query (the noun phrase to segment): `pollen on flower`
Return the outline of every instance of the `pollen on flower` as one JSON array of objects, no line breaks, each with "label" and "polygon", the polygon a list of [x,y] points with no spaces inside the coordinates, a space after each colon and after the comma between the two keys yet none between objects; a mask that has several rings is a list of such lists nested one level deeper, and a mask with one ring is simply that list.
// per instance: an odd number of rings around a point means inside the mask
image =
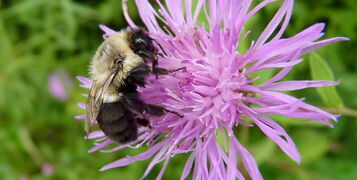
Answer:
[{"label": "pollen on flower", "polygon": [[[147,86],[139,90],[144,101],[151,104],[159,104],[170,110],[180,113],[183,117],[168,113],[161,117],[150,117],[150,128],[141,128],[138,139],[130,143],[122,145],[112,149],[103,149],[114,142],[104,136],[103,132],[93,132],[88,138],[96,139],[95,146],[90,151],[114,152],[127,147],[132,148],[139,148],[147,143],[151,147],[145,152],[136,156],[123,158],[105,166],[101,170],[124,166],[134,162],[153,158],[143,176],[147,176],[155,164],[165,161],[162,169],[156,179],[161,179],[171,157],[177,154],[192,152],[183,169],[181,180],[185,179],[191,172],[193,179],[245,179],[238,168],[245,168],[251,179],[263,179],[255,160],[249,152],[238,140],[234,135],[233,129],[241,125],[251,126],[243,122],[243,117],[247,117],[267,136],[279,146],[281,150],[296,162],[300,162],[301,158],[294,143],[284,129],[265,114],[276,114],[294,118],[305,118],[332,126],[330,120],[336,121],[336,116],[279,91],[290,91],[313,87],[337,85],[337,82],[325,81],[280,81],[296,65],[302,62],[301,56],[323,46],[347,39],[339,37],[318,41],[323,35],[324,24],[316,24],[289,38],[282,38],[292,13],[293,0],[283,0],[278,11],[256,41],[252,42],[249,49],[244,53],[238,52],[239,46],[248,34],[244,27],[245,23],[260,10],[276,0],[265,0],[256,6],[251,8],[251,1],[247,0],[240,1],[234,0],[219,1],[215,0],[208,1],[200,0],[193,4],[191,0],[181,1],[164,0],[164,4],[157,0],[159,8],[158,12],[149,1],[135,1],[141,18],[144,23],[150,35],[164,50],[159,58],[159,67],[170,69],[185,67],[186,71],[180,71],[167,75],[163,75],[158,78],[151,76],[147,78]],[[268,69],[277,69],[278,73],[270,79],[258,85],[253,85],[257,78],[248,78],[253,73]],[[197,25],[199,12],[204,12],[208,22],[208,29]],[[221,130],[227,132],[225,136],[228,146],[222,147],[218,141],[216,133]],[[101,25],[105,38],[115,34],[113,30]],[[137,27],[130,18],[126,10],[125,16],[129,25],[133,28]],[[79,78],[84,87],[90,87],[90,79]],[[123,0],[123,9],[127,10],[126,0]],[[241,161],[243,167],[238,167],[237,158]],[[165,24],[161,27],[159,21]]]}]

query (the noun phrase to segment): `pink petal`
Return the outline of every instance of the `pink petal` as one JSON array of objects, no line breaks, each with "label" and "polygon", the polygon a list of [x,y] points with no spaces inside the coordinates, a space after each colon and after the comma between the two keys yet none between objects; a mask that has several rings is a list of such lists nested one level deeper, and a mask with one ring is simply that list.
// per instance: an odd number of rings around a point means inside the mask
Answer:
[{"label": "pink petal", "polygon": [[133,28],[137,28],[137,27],[133,21],[130,17],[128,13],[129,12],[127,6],[127,0],[122,0],[122,5],[124,16],[126,21],[129,25],[129,26]]},{"label": "pink petal", "polygon": [[108,140],[104,141],[104,142],[97,145],[90,149],[88,152],[91,153],[103,148],[113,142],[114,141]]},{"label": "pink petal", "polygon": [[77,103],[77,106],[80,107],[80,108],[85,110],[86,108],[86,104],[82,103]]},{"label": "pink petal", "polygon": [[332,38],[316,42],[310,45],[302,50],[302,54],[305,54],[320,48],[336,42],[342,41],[349,40],[349,38],[343,37],[334,37],[336,38]]},{"label": "pink petal", "polygon": [[81,87],[85,86],[89,86],[90,87],[92,83],[92,80],[89,79],[85,77],[79,76],[75,77],[82,83],[83,83]]},{"label": "pink petal", "polygon": [[187,160],[183,171],[180,180],[182,180],[186,179],[186,178],[189,174],[192,169],[193,164],[196,154],[195,156],[195,152],[193,152]]},{"label": "pink petal", "polygon": [[104,40],[105,39],[115,34],[117,32],[113,30],[104,25],[100,24],[102,25],[99,25],[100,29],[102,29],[105,33],[103,36]]},{"label": "pink petal", "polygon": [[75,116],[75,119],[86,119],[86,115],[77,115],[79,116]]},{"label": "pink petal", "polygon": [[[261,91],[260,93],[264,95],[266,95],[270,96],[276,100],[288,103],[295,102],[299,100],[295,98],[286,94],[281,93],[277,92],[269,91]],[[314,113],[319,114],[324,117],[326,118],[324,119],[331,119],[335,121],[336,121],[336,116],[330,113],[324,111],[314,106],[308,104],[302,103],[301,104],[301,108],[305,109],[306,110],[312,112],[316,112]]]},{"label": "pink petal", "polygon": [[91,132],[90,134],[88,134],[87,138],[90,139],[95,139],[96,138],[105,136],[103,132],[101,131],[95,131]]},{"label": "pink petal", "polygon": [[240,144],[236,138],[233,138],[233,142],[234,144],[238,150],[243,163],[248,173],[252,179],[253,180],[263,180],[263,178],[260,172],[257,164],[255,160],[251,154]]},{"label": "pink petal", "polygon": [[293,141],[281,126],[276,123],[276,122],[265,116],[259,115],[260,114],[255,114],[249,110],[248,111],[248,107],[243,107],[242,105],[247,116],[252,120],[253,120],[256,125],[271,139],[291,158],[295,161],[299,163],[300,163],[301,159],[301,157]]},{"label": "pink petal", "polygon": [[291,67],[286,67],[284,68],[278,73],[273,77],[264,83],[260,85],[263,86],[269,84],[273,82],[274,82],[278,81],[284,77],[290,72],[293,67],[294,66],[289,66]]},{"label": "pink petal", "polygon": [[100,169],[102,171],[113,168],[118,167],[125,166],[132,163],[137,161],[141,161],[145,160],[149,158],[154,154],[161,148],[165,145],[166,141],[161,141],[163,142],[160,142],[151,147],[150,149],[145,152],[138,155],[132,157],[130,156],[121,159],[109,164],[105,166]]},{"label": "pink petal", "polygon": [[291,0],[285,0],[276,14],[267,26],[266,28],[258,39],[255,44],[255,47],[258,47],[265,43],[265,42],[271,35],[278,26],[283,18],[284,18],[285,15],[285,19],[281,28],[276,37],[278,38],[281,36],[285,29],[290,18],[292,9],[293,1]]},{"label": "pink petal", "polygon": [[339,82],[333,81],[327,81],[323,80],[325,81],[286,81],[274,83],[272,83],[268,85],[260,86],[261,88],[265,90],[276,91],[290,91],[308,88],[315,87],[330,86],[334,86],[339,84]]}]

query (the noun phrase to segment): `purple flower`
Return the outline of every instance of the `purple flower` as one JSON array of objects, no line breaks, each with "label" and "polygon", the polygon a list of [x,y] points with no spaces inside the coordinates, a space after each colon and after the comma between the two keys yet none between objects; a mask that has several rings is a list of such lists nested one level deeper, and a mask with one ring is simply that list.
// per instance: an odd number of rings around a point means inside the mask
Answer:
[{"label": "purple flower", "polygon": [[44,163],[41,168],[42,174],[47,177],[49,177],[53,175],[54,173],[54,169],[53,165],[48,163]]},{"label": "purple flower", "polygon": [[[195,4],[192,0],[178,1],[166,0],[164,4],[157,0],[159,11],[155,9],[148,1],[136,0],[137,7],[141,18],[151,36],[164,48],[166,55],[159,58],[159,66],[171,69],[185,66],[186,70],[167,75],[163,75],[156,79],[152,76],[147,79],[147,86],[140,90],[143,99],[148,103],[161,105],[166,108],[184,114],[183,119],[169,112],[162,117],[154,117],[150,119],[151,129],[145,128],[140,129],[140,136],[136,141],[110,149],[103,149],[113,142],[105,137],[103,133],[99,131],[90,134],[89,139],[96,139],[95,146],[90,151],[114,152],[123,148],[139,148],[146,143],[151,147],[145,152],[132,157],[125,157],[105,166],[101,170],[124,166],[135,162],[153,158],[143,176],[147,175],[157,163],[164,161],[163,168],[156,178],[160,180],[172,156],[183,153],[191,153],[183,169],[181,180],[185,179],[192,171],[194,179],[245,179],[238,169],[237,160],[241,160],[251,179],[263,179],[256,162],[253,157],[248,151],[236,138],[232,130],[239,126],[253,126],[242,121],[244,117],[248,117],[264,133],[279,146],[282,151],[299,164],[301,158],[295,144],[282,127],[265,114],[276,114],[296,118],[306,118],[332,126],[328,120],[336,121],[337,116],[324,111],[316,107],[306,104],[302,100],[280,92],[297,90],[312,87],[331,86],[339,83],[328,81],[280,81],[294,66],[302,62],[301,56],[316,49],[335,42],[348,39],[340,37],[317,41],[323,34],[324,23],[315,24],[290,38],[282,38],[291,16],[293,4],[293,0],[284,0],[277,12],[256,41],[250,43],[250,48],[245,52],[236,51],[249,34],[249,30],[244,29],[245,23],[261,9],[276,0],[266,0],[251,8],[251,0],[197,0]],[[258,71],[275,68],[280,70],[274,77],[263,83],[258,85],[252,85],[259,77],[252,78],[251,74]],[[199,13],[205,14],[209,23],[201,26],[197,25]],[[83,87],[90,88],[91,80],[83,77],[79,77]],[[104,26],[100,26],[105,32],[104,38],[110,36],[116,32]],[[136,26],[125,11],[125,16],[130,26],[135,28]],[[218,142],[218,134],[223,135],[224,145]],[[124,0],[123,7],[127,9]]]},{"label": "purple flower", "polygon": [[70,77],[67,72],[63,70],[59,70],[59,71],[52,72],[49,77],[48,84],[49,91],[57,100],[61,101],[65,101],[68,99],[68,95],[69,91],[72,87],[73,86],[72,81]]}]

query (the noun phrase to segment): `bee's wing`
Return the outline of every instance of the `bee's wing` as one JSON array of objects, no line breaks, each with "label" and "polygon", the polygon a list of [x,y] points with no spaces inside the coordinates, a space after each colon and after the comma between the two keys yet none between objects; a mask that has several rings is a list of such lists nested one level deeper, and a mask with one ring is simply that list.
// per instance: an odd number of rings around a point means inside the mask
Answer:
[{"label": "bee's wing", "polygon": [[105,89],[112,84],[114,78],[118,72],[118,67],[114,67],[109,70],[109,72],[104,81],[93,81],[92,84],[89,94],[86,107],[87,113],[87,115],[85,127],[85,132],[90,133],[94,124],[95,124],[100,108],[103,103],[103,101],[104,97],[103,97]]},{"label": "bee's wing", "polygon": [[92,84],[87,101],[86,109],[87,111],[87,116],[86,120],[85,129],[87,133],[90,133],[92,127],[96,120],[97,116],[99,112],[99,109],[102,104],[102,101],[103,87],[102,83],[101,83],[94,81],[93,80]]}]

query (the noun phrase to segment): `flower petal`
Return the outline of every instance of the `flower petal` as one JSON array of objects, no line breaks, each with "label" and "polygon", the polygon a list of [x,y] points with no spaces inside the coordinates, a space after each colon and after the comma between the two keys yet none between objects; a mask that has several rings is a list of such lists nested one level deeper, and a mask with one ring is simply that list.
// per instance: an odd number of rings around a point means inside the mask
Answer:
[{"label": "flower petal", "polygon": [[145,152],[138,155],[134,156],[133,157],[129,156],[125,158],[120,159],[101,168],[100,170],[102,171],[113,168],[118,167],[124,166],[130,164],[134,162],[139,161],[145,160],[149,158],[158,151],[165,145],[166,141],[161,141],[153,146],[148,150]]},{"label": "flower petal", "polygon": [[300,163],[301,159],[301,157],[293,141],[281,126],[271,119],[265,116],[260,115],[253,112],[249,108],[242,105],[241,108],[243,109],[245,113],[264,133],[265,134],[271,139],[291,158],[298,163]]},{"label": "flower petal", "polygon": [[312,44],[307,47],[305,47],[302,51],[302,55],[310,52],[320,48],[336,42],[349,40],[349,38],[343,37],[334,37],[336,38],[332,38],[316,42]]},{"label": "flower petal", "polygon": [[186,179],[186,178],[189,174],[192,168],[193,164],[196,154],[194,151],[187,160],[183,171],[180,180],[182,180]]},{"label": "flower petal", "polygon": [[290,19],[291,14],[292,10],[293,2],[292,0],[285,0],[276,14],[267,26],[261,35],[258,39],[255,44],[255,48],[260,46],[265,43],[266,40],[268,39],[278,26],[283,18],[285,17],[285,19],[281,28],[277,34],[274,38],[275,39],[280,38],[280,37],[284,31]]},{"label": "flower petal", "polygon": [[107,140],[102,143],[100,143],[95,146],[88,151],[90,153],[94,152],[105,147],[114,141],[108,140]]},{"label": "flower petal", "polygon": [[255,160],[251,154],[247,151],[247,149],[242,146],[237,139],[233,138],[233,142],[236,147],[238,150],[243,163],[248,173],[252,179],[253,180],[263,180],[263,178],[260,172],[257,164]]},{"label": "flower petal", "polygon": [[102,29],[105,33],[104,35],[103,33],[103,38],[105,39],[115,34],[117,32],[113,30],[104,25],[100,24],[99,26],[101,30]]},{"label": "flower petal", "polygon": [[323,80],[319,81],[286,81],[274,83],[267,85],[260,86],[262,89],[272,91],[290,91],[308,88],[315,87],[330,86],[334,86],[339,84],[339,82],[337,81],[332,81]]},{"label": "flower petal", "polygon": [[87,85],[91,86],[92,82],[93,81],[85,77],[79,76],[75,77],[82,83],[84,84],[82,85]]}]

